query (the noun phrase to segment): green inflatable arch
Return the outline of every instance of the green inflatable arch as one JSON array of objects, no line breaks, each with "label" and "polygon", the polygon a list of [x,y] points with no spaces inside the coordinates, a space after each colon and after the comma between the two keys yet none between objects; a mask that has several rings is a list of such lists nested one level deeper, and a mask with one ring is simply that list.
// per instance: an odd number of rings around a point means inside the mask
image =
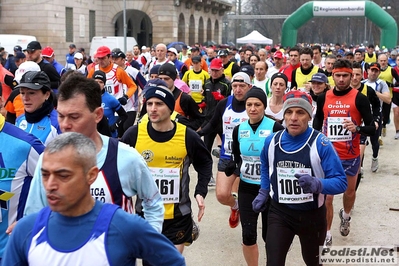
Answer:
[{"label": "green inflatable arch", "polygon": [[375,3],[370,1],[312,1],[304,4],[296,11],[285,20],[282,29],[282,46],[295,46],[297,42],[297,30],[313,17],[324,17],[328,16],[333,17],[365,16],[382,29],[380,43],[380,47],[384,46],[388,48],[393,48],[397,45],[398,27],[393,17],[386,12],[379,6]]}]

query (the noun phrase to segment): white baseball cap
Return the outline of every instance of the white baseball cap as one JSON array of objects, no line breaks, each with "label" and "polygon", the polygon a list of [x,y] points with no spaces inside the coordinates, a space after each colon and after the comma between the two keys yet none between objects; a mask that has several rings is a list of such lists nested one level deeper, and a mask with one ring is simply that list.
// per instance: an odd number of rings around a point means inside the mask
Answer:
[{"label": "white baseball cap", "polygon": [[19,84],[22,77],[26,72],[33,71],[41,71],[40,66],[36,63],[32,61],[25,61],[27,62],[23,62],[16,71],[14,81],[15,81]]}]

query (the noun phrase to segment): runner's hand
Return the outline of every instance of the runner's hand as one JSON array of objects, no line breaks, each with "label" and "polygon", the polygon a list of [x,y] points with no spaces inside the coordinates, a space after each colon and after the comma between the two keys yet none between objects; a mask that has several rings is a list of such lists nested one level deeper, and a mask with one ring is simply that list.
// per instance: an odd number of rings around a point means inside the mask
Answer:
[{"label": "runner's hand", "polygon": [[267,206],[267,202],[269,198],[269,193],[270,191],[266,189],[262,189],[262,187],[259,191],[259,192],[255,199],[253,200],[252,205],[253,210],[257,213],[265,211]]},{"label": "runner's hand", "polygon": [[302,188],[304,193],[313,193],[318,194],[322,192],[323,188],[323,186],[321,181],[319,178],[313,177],[307,174],[302,174],[304,175],[299,174],[295,174],[295,177],[298,178],[299,184]]},{"label": "runner's hand", "polygon": [[205,207],[204,198],[199,194],[198,193],[195,197],[195,199],[196,199],[199,211],[198,212],[198,222],[200,222],[204,214]]}]

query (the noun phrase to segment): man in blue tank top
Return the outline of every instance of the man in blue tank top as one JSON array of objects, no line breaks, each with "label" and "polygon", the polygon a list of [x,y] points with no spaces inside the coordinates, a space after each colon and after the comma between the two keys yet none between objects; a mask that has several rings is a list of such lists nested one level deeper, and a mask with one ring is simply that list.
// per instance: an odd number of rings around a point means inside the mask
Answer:
[{"label": "man in blue tank top", "polygon": [[79,133],[71,132],[61,134],[49,143],[43,154],[41,168],[42,180],[49,206],[44,208],[40,212],[24,217],[14,229],[4,256],[4,265],[56,265],[60,266],[73,265],[135,265],[136,258],[143,258],[155,265],[185,265],[184,259],[170,241],[165,237],[157,232],[148,222],[136,215],[128,214],[113,204],[104,204],[100,201],[93,198],[90,191],[92,186],[99,174],[96,160],[97,154],[95,143],[89,138]]}]

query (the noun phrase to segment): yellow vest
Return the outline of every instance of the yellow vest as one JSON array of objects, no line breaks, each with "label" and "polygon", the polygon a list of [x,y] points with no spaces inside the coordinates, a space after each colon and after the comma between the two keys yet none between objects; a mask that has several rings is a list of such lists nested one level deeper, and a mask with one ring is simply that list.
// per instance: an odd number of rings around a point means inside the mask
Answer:
[{"label": "yellow vest", "polygon": [[231,80],[233,75],[232,74],[232,68],[234,64],[234,62],[230,62],[227,68],[225,68],[223,72],[224,72],[225,77],[228,77],[229,80]]},{"label": "yellow vest", "polygon": [[391,70],[392,72],[392,70],[391,66],[388,66],[385,70],[381,70],[379,77],[379,79],[381,79],[392,84],[393,84],[393,78]]},{"label": "yellow vest", "polygon": [[195,73],[192,69],[190,70],[185,72],[185,73],[182,79],[189,87],[190,89],[190,93],[191,97],[195,100],[196,103],[201,103],[203,98],[204,98],[202,93],[204,84],[206,80],[210,78],[210,75],[204,70],[203,70],[199,73]]},{"label": "yellow vest", "polygon": [[335,81],[334,81],[332,76],[329,76],[328,78],[328,82],[332,89],[335,85]]},{"label": "yellow vest", "polygon": [[162,199],[163,197],[165,211],[164,215],[164,219],[174,219],[175,204],[179,204],[181,195],[180,194],[182,184],[180,183],[182,178],[184,162],[187,155],[187,151],[185,143],[186,127],[180,123],[176,123],[176,132],[172,139],[166,142],[156,142],[150,138],[147,132],[147,123],[143,122],[138,125],[138,134],[135,148],[143,157],[147,164],[158,186]]},{"label": "yellow vest", "polygon": [[363,95],[367,96],[367,85],[365,84],[363,84],[363,88],[362,88],[361,92]]},{"label": "yellow vest", "polygon": [[[381,70],[379,77],[379,79],[383,80],[388,83],[393,84],[393,81],[394,77],[392,75],[392,70],[391,66],[388,66],[385,70]],[[392,89],[391,85],[389,85],[389,89],[390,91],[391,97],[393,96]]]},{"label": "yellow vest", "polygon": [[375,53],[374,52],[372,57],[369,57],[368,53],[366,51],[365,55],[365,59],[363,60],[367,63],[370,63],[377,62],[377,57]]},{"label": "yellow vest", "polygon": [[296,71],[295,76],[295,80],[297,85],[297,89],[299,89],[305,87],[305,84],[309,82],[314,74],[318,73],[319,67],[315,66],[314,65],[312,71],[308,74],[306,75],[302,73],[301,68],[298,68],[294,71]]}]

